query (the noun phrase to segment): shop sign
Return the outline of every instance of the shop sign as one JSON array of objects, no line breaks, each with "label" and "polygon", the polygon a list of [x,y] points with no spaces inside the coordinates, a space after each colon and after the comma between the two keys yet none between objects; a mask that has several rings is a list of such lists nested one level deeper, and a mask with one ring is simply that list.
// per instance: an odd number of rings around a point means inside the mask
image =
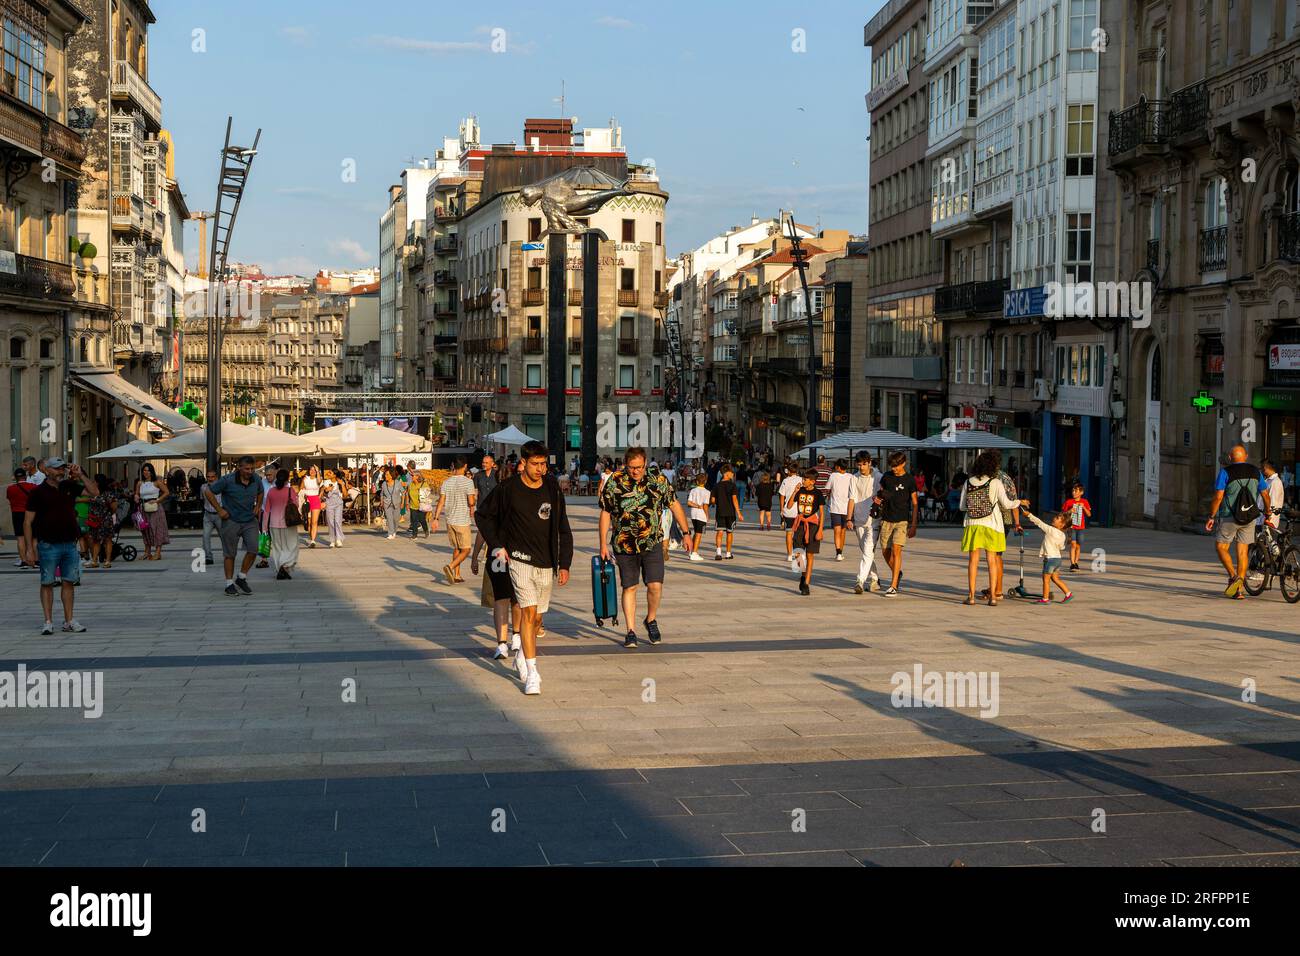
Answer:
[{"label": "shop sign", "polygon": [[1009,291],[1004,294],[1004,318],[1040,317],[1044,315],[1044,308],[1046,297],[1045,287],[1041,286]]},{"label": "shop sign", "polygon": [[1300,370],[1300,343],[1294,344],[1274,344],[1269,346],[1269,370]]}]

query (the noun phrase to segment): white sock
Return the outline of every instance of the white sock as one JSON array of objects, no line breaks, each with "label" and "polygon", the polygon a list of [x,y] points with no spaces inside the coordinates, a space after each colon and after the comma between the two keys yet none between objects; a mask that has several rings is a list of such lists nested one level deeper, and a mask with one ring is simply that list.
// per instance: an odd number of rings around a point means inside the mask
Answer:
[{"label": "white sock", "polygon": [[526,659],[526,663],[528,670],[529,676],[538,676],[536,658]]},{"label": "white sock", "polygon": [[246,579],[246,573],[241,570],[237,575],[238,579],[242,580]]},{"label": "white sock", "polygon": [[228,587],[233,586],[234,584],[234,580],[235,579],[231,578],[230,579],[226,579],[226,583]]}]

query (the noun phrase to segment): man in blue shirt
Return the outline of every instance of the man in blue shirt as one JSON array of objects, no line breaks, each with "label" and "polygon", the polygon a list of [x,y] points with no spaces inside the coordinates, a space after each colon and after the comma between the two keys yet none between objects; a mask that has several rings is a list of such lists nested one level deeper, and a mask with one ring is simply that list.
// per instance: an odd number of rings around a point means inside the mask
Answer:
[{"label": "man in blue shirt", "polygon": [[[230,596],[248,595],[252,593],[246,577],[257,556],[260,521],[263,498],[263,485],[254,471],[254,458],[245,455],[238,462],[236,471],[229,473],[207,486],[205,495],[209,503],[216,507],[222,521],[220,533],[223,549],[226,584],[225,593]],[[237,576],[233,573],[235,560],[241,541],[245,550],[241,569]]]},{"label": "man in blue shirt", "polygon": [[[1255,541],[1255,518],[1259,511],[1260,471],[1247,462],[1247,453],[1243,445],[1236,445],[1230,451],[1230,463],[1218,473],[1210,516],[1205,526],[1207,532],[1213,531],[1217,519],[1216,552],[1230,579],[1224,596],[1237,599],[1245,599],[1244,579],[1248,566],[1249,545]],[[1256,513],[1242,516],[1233,509],[1243,491],[1247,495]],[[1235,550],[1236,562],[1234,566],[1231,550]]]}]

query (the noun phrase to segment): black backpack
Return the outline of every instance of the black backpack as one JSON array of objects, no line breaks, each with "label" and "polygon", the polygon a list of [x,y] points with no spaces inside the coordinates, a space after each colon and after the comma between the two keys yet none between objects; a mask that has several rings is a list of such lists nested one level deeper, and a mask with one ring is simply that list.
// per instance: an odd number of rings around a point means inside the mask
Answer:
[{"label": "black backpack", "polygon": [[1251,486],[1257,483],[1253,481],[1244,481],[1231,505],[1231,516],[1233,521],[1239,525],[1253,524],[1261,515],[1261,511],[1258,505],[1258,492],[1257,487],[1253,491]]}]

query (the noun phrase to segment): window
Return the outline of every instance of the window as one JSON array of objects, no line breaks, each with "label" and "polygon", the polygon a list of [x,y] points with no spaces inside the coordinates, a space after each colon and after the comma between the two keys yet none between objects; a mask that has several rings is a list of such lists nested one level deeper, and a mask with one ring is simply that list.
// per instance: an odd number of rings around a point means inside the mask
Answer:
[{"label": "window", "polygon": [[661,270],[654,270],[654,291],[656,294],[662,292],[662,274]]},{"label": "window", "polygon": [[528,290],[540,290],[542,286],[542,271],[540,267],[529,267],[527,274]]},{"label": "window", "polygon": [[967,384],[975,384],[977,371],[977,361],[976,357],[977,345],[977,340],[975,336],[970,336],[966,339],[968,344],[967,351],[968,357]]},{"label": "window", "polygon": [[498,370],[498,387],[503,388],[507,388],[509,384],[508,367],[508,363],[504,362],[501,362]]},{"label": "window", "polygon": [[1209,181],[1206,188],[1205,203],[1205,229],[1212,229],[1227,225],[1227,196],[1226,181],[1223,177],[1215,176]]},{"label": "window", "polygon": [[508,244],[508,220],[502,220],[500,226],[501,245]]},{"label": "window", "polygon": [[624,268],[620,270],[620,290],[627,291],[635,290],[635,269]]},{"label": "window", "polygon": [[960,383],[962,379],[964,359],[964,339],[959,337],[954,340],[954,374],[953,379],[954,383]]},{"label": "window", "polygon": [[618,378],[620,389],[635,389],[635,366],[630,364],[620,364]]},{"label": "window", "polygon": [[582,385],[582,369],[580,364],[570,364],[569,387],[573,389],[580,389]]},{"label": "window", "polygon": [[541,232],[541,217],[535,217],[528,220],[528,242],[536,242],[540,240]]},{"label": "window", "polygon": [[1091,282],[1092,218],[1091,213],[1071,213],[1066,216],[1067,224],[1065,271],[1073,277],[1071,281],[1079,283],[1084,282]]},{"label": "window", "polygon": [[[10,433],[16,453],[14,457],[20,457],[17,453],[25,450],[22,428],[24,422],[22,404],[22,384],[24,367],[12,366],[10,370],[10,402],[11,414]],[[11,356],[13,349],[13,342],[22,340],[11,340]]]},{"label": "window", "polygon": [[4,64],[6,73],[13,78],[13,93],[24,102],[43,112],[45,108],[45,39],[38,34],[33,33],[7,16],[4,21]]},{"label": "window", "polygon": [[[1250,7],[1250,55],[1255,55],[1266,49],[1273,26],[1273,18],[1276,0],[1251,0]],[[1288,6],[1293,5],[1293,0],[1286,0]]]},{"label": "window", "polygon": [[1080,345],[1079,374],[1078,384],[1084,387],[1088,387],[1092,385],[1091,376],[1092,358],[1090,345]]},{"label": "window", "polygon": [[652,388],[657,389],[662,389],[662,367],[658,364],[654,364],[652,371]]},{"label": "window", "polygon": [[663,245],[662,230],[663,226],[662,222],[655,222],[655,245]]},{"label": "window", "polygon": [[1067,107],[1067,137],[1066,176],[1086,176],[1093,175],[1094,167],[1094,106],[1090,104],[1072,105]]},{"label": "window", "polygon": [[992,342],[988,337],[984,337],[983,358],[983,363],[981,379],[981,384],[986,385],[990,383],[992,363],[993,361],[993,347]]},{"label": "window", "polygon": [[53,341],[46,339],[41,339],[40,344],[40,359],[49,359],[53,357]]},{"label": "window", "polygon": [[529,363],[525,366],[526,378],[524,387],[532,389],[542,388],[542,367],[540,363]]},{"label": "window", "polygon": [[[1069,49],[1067,69],[1076,71],[1097,70],[1097,53],[1092,50],[1093,30],[1097,28],[1098,0],[1068,0],[1069,8]],[[1256,0],[1256,6],[1262,5]]]},{"label": "window", "polygon": [[636,224],[634,219],[623,219],[621,223],[622,231],[622,241],[626,243],[636,243]]}]

